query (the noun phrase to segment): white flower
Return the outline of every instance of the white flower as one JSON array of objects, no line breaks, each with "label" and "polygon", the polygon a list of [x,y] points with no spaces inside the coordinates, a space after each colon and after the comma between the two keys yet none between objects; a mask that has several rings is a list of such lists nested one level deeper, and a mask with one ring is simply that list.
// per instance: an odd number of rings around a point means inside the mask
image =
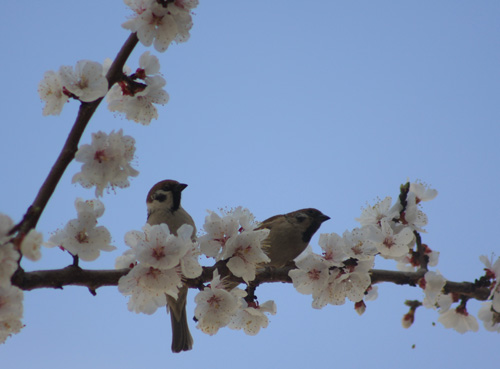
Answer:
[{"label": "white flower", "polygon": [[429,188],[428,186],[420,183],[412,183],[411,182],[409,191],[415,194],[418,203],[422,201],[429,201],[435,198],[438,194],[437,190]]},{"label": "white flower", "polygon": [[79,98],[82,102],[92,102],[106,95],[108,88],[108,82],[103,73],[103,68],[101,64],[96,62],[85,60],[79,60],[74,69],[69,66],[60,66],[59,73],[61,83],[67,90]]},{"label": "white flower", "polygon": [[[75,201],[78,217],[69,221],[63,229],[55,232],[43,246],[50,247],[59,246],[85,261],[92,261],[98,258],[101,251],[112,251],[117,248],[114,246],[110,245],[111,240],[111,236],[108,230],[103,226],[97,227],[97,216],[102,215],[101,209],[102,203],[98,200],[83,202],[80,198]],[[90,204],[94,204],[96,208],[92,208]]]},{"label": "white flower", "polygon": [[367,260],[363,261],[358,261],[357,265],[340,269],[331,270],[326,286],[322,290],[313,300],[312,307],[319,309],[323,307],[327,304],[337,305],[341,305],[345,303],[345,298],[347,298],[353,302],[358,302],[362,300],[366,291],[370,287],[371,279],[368,271],[373,267],[373,260]]},{"label": "white flower", "polygon": [[133,249],[137,259],[140,263],[159,269],[172,269],[179,265],[181,259],[192,246],[191,235],[194,228],[190,225],[184,224],[178,230],[178,236],[171,234],[167,225],[163,223],[158,225],[144,225],[143,232],[133,231],[128,232],[125,236],[125,243]]},{"label": "white flower", "polygon": [[344,249],[347,256],[353,258],[360,260],[368,260],[373,259],[378,252],[377,248],[371,243],[367,241],[367,232],[366,228],[354,228],[351,232],[347,231],[344,232],[343,237]]},{"label": "white flower", "polygon": [[222,259],[229,259],[227,266],[234,275],[242,278],[247,284],[250,281],[255,279],[256,267],[260,264],[266,263],[270,261],[270,259],[261,248],[261,243],[269,234],[270,230],[266,229],[255,231],[245,231],[230,238],[226,244],[222,255]]},{"label": "white flower", "polygon": [[154,0],[123,0],[136,14],[133,18],[122,24],[124,28],[137,33],[138,38],[145,46],[149,46],[154,42],[154,46],[157,51],[164,52],[173,41],[180,42],[186,42],[189,38],[189,31],[192,26],[191,9],[198,5],[198,0],[177,0],[174,2],[166,2],[167,5],[163,6]]},{"label": "white flower", "polygon": [[210,335],[216,334],[219,329],[229,324],[232,317],[237,311],[241,304],[241,298],[245,296],[246,292],[238,288],[235,288],[229,292],[224,288],[224,284],[221,280],[217,270],[214,273],[213,279],[209,287],[198,293],[195,298],[196,305],[195,312],[195,316],[198,321],[197,328]]},{"label": "white flower", "polygon": [[484,328],[489,331],[496,332],[500,332],[500,314],[493,309],[491,300],[483,303],[478,313],[478,318],[483,321]]},{"label": "white flower", "polygon": [[75,207],[77,211],[78,214],[88,212],[92,214],[96,218],[97,218],[101,217],[104,213],[105,208],[103,203],[98,199],[86,200],[81,199],[83,198],[77,198],[75,201]]},{"label": "white flower", "polygon": [[187,278],[195,278],[201,275],[203,270],[198,260],[200,253],[197,243],[192,243],[192,247],[188,247],[186,254],[180,259],[180,265],[183,276]]},{"label": "white flower", "polygon": [[119,290],[124,296],[131,295],[128,304],[128,309],[137,313],[153,314],[158,308],[166,305],[166,294],[167,294],[177,299],[178,289],[182,286],[182,282],[179,268],[171,269],[158,269],[145,265],[138,264],[128,274],[120,278],[118,285]]},{"label": "white flower", "polygon": [[41,257],[41,253],[40,248],[43,241],[43,235],[32,228],[28,233],[23,239],[21,243],[20,250],[23,256],[33,261],[38,261]]},{"label": "white flower", "polygon": [[366,291],[365,294],[364,300],[367,301],[373,301],[377,299],[378,297],[378,286],[371,285]]},{"label": "white flower", "polygon": [[115,263],[115,269],[131,268],[135,266],[136,264],[136,257],[135,253],[133,249],[128,249],[121,255],[116,258]]},{"label": "white flower", "polygon": [[328,282],[330,276],[329,271],[330,263],[318,255],[313,253],[309,253],[296,261],[297,269],[289,270],[289,275],[293,282],[293,285],[298,292],[304,294],[311,294],[315,298],[320,295]]},{"label": "white flower", "polygon": [[439,315],[438,321],[442,323],[446,328],[453,328],[458,332],[463,334],[468,331],[472,331],[474,332],[478,331],[479,327],[478,323],[475,317],[469,314],[465,308],[458,307],[458,308],[447,311]]},{"label": "white flower", "polygon": [[423,305],[427,308],[435,308],[438,303],[438,297],[442,294],[442,290],[446,283],[446,279],[441,275],[439,271],[433,272],[435,271],[429,271],[424,275],[425,285],[424,291],[425,293],[425,297],[423,301]]},{"label": "white flower", "polygon": [[256,226],[253,215],[248,209],[240,207],[226,211],[221,211],[221,216],[214,212],[208,211],[209,214],[205,217],[205,222],[203,228],[206,234],[199,238],[201,252],[210,257],[214,257],[218,260],[220,260],[226,244],[231,237],[236,236],[240,232],[253,230]]},{"label": "white flower", "polygon": [[156,56],[152,55],[151,55],[149,51],[145,51],[141,56],[139,60],[139,65],[146,75],[151,76],[159,73],[160,71],[160,67],[159,60]]},{"label": "white flower", "polygon": [[14,273],[18,267],[18,262],[20,255],[12,243],[6,243],[0,246],[0,287],[7,287],[11,285],[11,278]]},{"label": "white flower", "polygon": [[145,77],[145,88],[140,91],[133,92],[133,95],[123,93],[123,88],[118,84],[114,85],[107,97],[108,107],[109,111],[117,111],[125,114],[127,119],[146,125],[150,123],[152,119],[158,119],[158,114],[157,109],[153,104],[165,105],[169,99],[169,94],[162,88],[166,85],[166,81],[160,75]]},{"label": "white flower", "polygon": [[0,286],[0,343],[2,343],[12,334],[18,333],[23,327],[21,320],[23,313],[23,291],[14,286],[10,286],[4,287]]},{"label": "white flower", "polygon": [[10,239],[9,238],[8,234],[13,227],[14,225],[13,221],[10,217],[5,214],[0,213],[0,245],[8,241]]},{"label": "white flower", "polygon": [[63,92],[63,88],[62,84],[61,79],[58,73],[53,71],[46,71],[43,78],[39,83],[38,92],[41,100],[45,101],[45,106],[43,109],[43,116],[52,115],[59,115],[61,112],[65,103],[68,101],[68,96]]},{"label": "white flower", "polygon": [[345,247],[344,242],[342,237],[335,233],[331,233],[329,234],[321,234],[318,242],[320,246],[323,250],[323,259],[328,262],[329,266],[341,266],[344,264],[342,263],[347,257],[345,251]]},{"label": "white flower", "polygon": [[361,216],[355,219],[363,226],[368,225],[380,225],[380,221],[384,218],[393,219],[399,215],[398,211],[391,208],[392,198],[387,196],[385,199],[379,202],[373,206],[367,206],[362,212]]},{"label": "white flower", "polygon": [[134,156],[135,150],[135,140],[129,136],[123,136],[123,132],[121,129],[116,133],[112,132],[108,135],[101,131],[92,134],[92,143],[81,146],[75,156],[75,160],[84,163],[81,168],[81,172],[74,174],[72,181],[74,183],[79,182],[83,187],[88,188],[96,186],[96,196],[102,196],[104,188],[109,187],[113,188],[116,187],[124,188],[129,186],[128,176],[137,176],[139,172],[131,167],[130,163]]},{"label": "white flower", "polygon": [[238,310],[236,314],[231,319],[228,325],[229,328],[237,330],[243,329],[247,335],[257,335],[261,328],[266,328],[269,322],[268,318],[265,314],[265,312],[275,316],[277,310],[275,302],[271,300],[259,305],[253,303],[251,307],[244,301],[242,308]]},{"label": "white flower", "polygon": [[417,199],[415,193],[409,192],[407,198],[407,205],[405,210],[404,215],[403,223],[411,228],[415,231],[425,233],[426,231],[422,228],[428,223],[428,219],[425,213],[422,212],[417,203]]},{"label": "white flower", "polygon": [[381,254],[382,256],[390,258],[397,258],[409,253],[409,245],[414,241],[414,235],[411,229],[407,227],[402,228],[398,233],[394,232],[391,226],[392,221],[390,221],[386,218],[380,219],[380,228],[377,226],[369,226],[367,229],[367,234],[368,242],[374,245]]}]

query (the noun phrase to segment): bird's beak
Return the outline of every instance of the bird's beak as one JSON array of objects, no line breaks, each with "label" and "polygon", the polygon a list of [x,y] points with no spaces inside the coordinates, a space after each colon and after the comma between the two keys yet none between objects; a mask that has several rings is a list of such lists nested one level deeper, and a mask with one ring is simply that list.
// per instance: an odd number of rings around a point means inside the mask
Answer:
[{"label": "bird's beak", "polygon": [[330,217],[323,214],[323,215],[320,216],[320,221],[323,222],[328,220],[331,219]]},{"label": "bird's beak", "polygon": [[182,192],[188,185],[183,183],[179,183],[176,187],[176,189],[178,192]]}]

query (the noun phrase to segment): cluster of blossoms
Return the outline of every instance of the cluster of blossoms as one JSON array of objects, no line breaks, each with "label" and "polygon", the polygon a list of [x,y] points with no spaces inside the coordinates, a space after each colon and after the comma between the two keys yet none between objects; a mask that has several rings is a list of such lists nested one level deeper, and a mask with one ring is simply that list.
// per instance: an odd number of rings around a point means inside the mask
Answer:
[{"label": "cluster of blossoms", "polygon": [[478,313],[478,316],[483,322],[484,327],[489,331],[493,331],[500,332],[500,258],[497,258],[494,262],[485,256],[481,256],[480,259],[485,265],[486,277],[491,280],[491,293],[488,301],[483,303]]},{"label": "cluster of blossoms", "polygon": [[[358,220],[362,227],[344,232],[342,236],[335,233],[320,235],[319,244],[322,249],[321,255],[310,252],[302,255],[296,262],[298,269],[292,270],[289,274],[297,291],[304,294],[311,294],[313,299],[312,306],[319,309],[329,304],[334,305],[340,305],[345,303],[346,298],[355,303],[356,310],[361,314],[364,310],[364,304],[363,299],[371,299],[376,298],[376,288],[372,287],[369,271],[374,265],[375,256],[379,255],[387,259],[402,260],[412,253],[416,240],[414,232],[424,232],[423,228],[427,223],[427,218],[418,205],[420,201],[430,200],[437,195],[437,191],[426,189],[423,185],[414,183],[410,187],[405,200],[405,205],[398,201],[393,205],[391,197],[387,197],[373,206],[366,207]],[[418,266],[415,261],[413,267]]]},{"label": "cluster of blossoms", "polygon": [[259,265],[271,261],[261,248],[261,243],[269,234],[269,229],[255,230],[257,224],[252,213],[246,208],[238,207],[229,211],[221,211],[220,215],[210,210],[205,219],[204,230],[207,233],[199,238],[201,252],[208,257],[213,257],[216,261],[223,260],[228,260],[227,266],[234,276],[241,277],[247,283],[255,278],[256,269]]},{"label": "cluster of blossoms", "polygon": [[[152,55],[147,51],[140,56],[139,63],[139,67],[135,73],[131,73],[128,67],[124,68],[124,77],[112,87],[106,97],[110,111],[124,113],[127,119],[146,125],[150,123],[153,118],[157,120],[158,116],[157,108],[152,104],[165,105],[169,99],[169,95],[163,88],[166,84],[165,80],[160,74],[160,66],[158,58]],[[110,63],[109,60],[106,65]]]},{"label": "cluster of blossoms", "polygon": [[177,0],[173,1],[165,0],[124,0],[125,4],[133,10],[134,14],[131,19],[122,24],[124,28],[136,33],[139,40],[146,46],[153,44],[156,50],[163,53],[173,41],[178,43],[187,41],[190,36],[189,32],[193,25],[191,14],[193,9],[198,6],[198,0]]},{"label": "cluster of blossoms", "polygon": [[[261,247],[261,243],[269,234],[269,229],[256,229],[258,224],[250,211],[246,208],[239,207],[226,211],[220,211],[220,214],[210,211],[205,219],[204,228],[205,234],[199,238],[201,252],[207,256],[215,259],[215,261],[226,260],[226,265],[232,274],[243,279],[247,284],[256,278],[257,267],[271,261]],[[249,302],[244,299],[247,293],[235,286],[234,282],[224,282],[216,272],[210,286],[196,296],[195,300],[197,304],[195,315],[198,321],[197,327],[207,334],[214,334],[222,327],[227,326],[232,329],[243,329],[246,334],[253,335],[257,334],[261,328],[267,327],[268,319],[265,313],[276,314],[276,306],[274,301],[268,301],[260,305],[256,301]]]},{"label": "cluster of blossoms", "polygon": [[268,301],[260,305],[255,302],[249,303],[243,299],[248,293],[220,278],[217,269],[209,286],[197,294],[195,301],[197,305],[195,309],[195,316],[198,321],[197,328],[210,335],[216,334],[220,328],[227,326],[232,329],[237,330],[243,329],[246,334],[251,335],[256,335],[261,329],[268,326],[268,318],[265,313],[276,314],[276,304],[272,301]]},{"label": "cluster of blossoms", "polygon": [[131,248],[116,260],[115,268],[133,268],[130,272],[119,280],[118,288],[121,293],[130,297],[128,304],[128,309],[137,313],[153,314],[158,308],[167,304],[166,295],[178,298],[178,291],[182,286],[182,278],[197,278],[203,270],[198,262],[199,253],[195,244],[191,239],[194,227],[186,224],[181,226],[177,231],[177,236],[172,234],[166,224],[154,225],[145,224],[142,231],[130,231],[125,236],[125,243]]},{"label": "cluster of blossoms", "polygon": [[96,187],[95,194],[98,197],[103,195],[104,189],[110,187],[113,189],[116,187],[124,188],[129,186],[128,176],[135,177],[140,173],[129,164],[133,160],[135,151],[135,140],[130,136],[124,136],[121,129],[117,132],[112,131],[109,135],[101,131],[92,134],[92,140],[91,144],[85,144],[80,147],[75,156],[75,160],[83,163],[81,171],[75,174],[72,179],[73,183],[79,183],[86,188]]},{"label": "cluster of blossoms", "polygon": [[47,71],[39,85],[38,91],[41,98],[46,104],[43,110],[43,115],[59,115],[64,105],[70,97],[76,98],[83,102],[91,102],[96,100],[105,96],[108,90],[108,82],[103,72],[103,68],[101,64],[96,62],[85,60],[79,60],[74,69],[70,66],[61,66],[58,72],[52,71]]},{"label": "cluster of blossoms", "polygon": [[163,88],[166,84],[165,79],[159,75],[160,65],[157,57],[146,52],[140,57],[139,66],[135,73],[131,73],[131,69],[125,66],[123,70],[123,76],[113,85],[108,94],[108,82],[106,75],[111,65],[111,59],[106,59],[103,66],[97,62],[85,60],[78,61],[74,69],[69,66],[61,66],[58,72],[50,71],[46,72],[39,86],[38,90],[40,97],[45,103],[42,115],[59,115],[69,98],[75,98],[83,102],[91,102],[103,97],[107,94],[108,110],[124,113],[127,119],[144,124],[149,124],[153,118],[158,119],[157,109],[153,104],[165,105],[169,101],[169,96]]},{"label": "cluster of blossoms", "polygon": [[85,261],[95,261],[99,256],[101,251],[112,251],[117,248],[111,245],[111,236],[108,230],[103,226],[97,226],[97,219],[104,214],[104,206],[102,202],[97,199],[84,201],[78,197],[75,202],[75,207],[77,211],[77,218],[69,221],[64,228],[56,231],[43,246],[54,247],[58,246]]},{"label": "cluster of blossoms", "polygon": [[[260,242],[267,236],[268,231],[253,230],[256,226],[253,215],[247,210],[241,207],[220,216],[212,212],[207,216],[205,227],[207,234],[201,237],[197,243],[191,240],[193,227],[185,224],[177,230],[177,236],[171,234],[166,224],[154,225],[145,224],[142,231],[130,231],[125,236],[125,243],[131,248],[116,260],[115,268],[133,268],[128,274],[120,279],[118,287],[121,293],[130,297],[128,307],[130,311],[152,314],[160,307],[167,305],[166,295],[177,298],[179,290],[183,285],[182,278],[195,278],[201,275],[202,268],[198,262],[198,257],[202,252],[217,260],[228,260],[227,265],[233,273],[248,282],[255,278],[256,269],[258,265],[269,260],[260,248]],[[277,308],[272,300],[260,305],[256,302],[248,302],[243,299],[248,294],[233,283],[220,278],[216,269],[211,283],[195,296],[196,306],[195,315],[198,321],[197,327],[205,333],[212,335],[225,325],[233,329],[243,329],[247,334],[256,335],[262,327],[268,326],[268,319],[265,313],[275,314]]]},{"label": "cluster of blossoms", "polygon": [[21,320],[23,316],[23,291],[17,287],[11,284],[11,278],[17,269],[21,255],[33,261],[39,260],[41,256],[40,249],[42,241],[42,235],[33,229],[25,235],[18,248],[10,241],[9,232],[14,225],[12,219],[6,215],[0,213],[0,343],[3,343],[11,335],[19,332],[23,327]]}]

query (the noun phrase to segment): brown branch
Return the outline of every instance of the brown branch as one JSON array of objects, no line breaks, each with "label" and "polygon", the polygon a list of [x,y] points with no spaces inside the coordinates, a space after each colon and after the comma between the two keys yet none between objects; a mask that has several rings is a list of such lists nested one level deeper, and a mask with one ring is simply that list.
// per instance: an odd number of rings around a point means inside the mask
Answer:
[{"label": "brown branch", "polygon": [[[30,290],[42,288],[52,288],[61,289],[65,286],[84,286],[94,293],[97,288],[105,286],[117,286],[120,278],[128,273],[129,269],[109,270],[86,270],[76,266],[69,266],[62,269],[25,272],[20,268],[11,279],[13,284],[24,290]],[[418,280],[423,277],[426,271],[409,272],[378,270],[370,270],[372,284],[387,282],[403,285],[417,286]],[[444,289],[445,293],[453,293],[483,301],[488,299],[490,292],[489,288],[469,282],[457,282],[447,281]],[[295,269],[294,265],[281,268],[266,268],[257,274],[256,278],[252,283],[252,288],[264,283],[291,283],[292,281],[288,274],[290,270]],[[214,269],[218,269],[221,276],[225,276],[232,281],[243,283],[241,279],[231,275],[224,262],[219,262],[211,267],[204,267],[202,275],[195,279],[188,279],[186,282],[189,287],[200,289],[206,283],[212,281]]]},{"label": "brown branch", "polygon": [[[35,227],[39,219],[62,176],[68,166],[75,156],[80,140],[87,125],[103,98],[101,98],[93,102],[88,103],[82,102],[75,122],[61,151],[56,161],[32,204],[28,209],[21,222],[11,230],[11,234],[18,232],[18,237],[21,237]],[[128,38],[117,55],[106,76],[108,80],[108,88],[111,88],[114,83],[120,79],[123,74],[122,70],[125,62],[138,42],[137,36],[134,32]]]}]

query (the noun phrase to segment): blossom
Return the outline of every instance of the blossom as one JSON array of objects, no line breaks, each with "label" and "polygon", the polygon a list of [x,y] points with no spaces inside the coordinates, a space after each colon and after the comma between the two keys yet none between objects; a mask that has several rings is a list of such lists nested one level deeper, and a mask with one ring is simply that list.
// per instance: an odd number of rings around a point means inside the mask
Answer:
[{"label": "blossom", "polygon": [[308,253],[300,258],[296,262],[297,269],[293,269],[289,271],[289,275],[292,280],[294,288],[300,293],[305,294],[311,294],[315,298],[320,295],[328,282],[330,274],[329,271],[330,263],[326,260],[318,255],[313,253]]},{"label": "blossom", "polygon": [[261,328],[265,328],[268,326],[269,320],[265,313],[275,315],[277,310],[275,302],[271,300],[260,305],[255,303],[249,304],[244,301],[242,307],[238,310],[236,314],[232,316],[228,326],[229,328],[237,330],[243,329],[247,335],[255,335],[259,332]]},{"label": "blossom", "polygon": [[137,261],[148,266],[159,269],[171,269],[179,265],[181,258],[185,255],[192,244],[191,237],[193,229],[191,225],[184,224],[177,231],[178,236],[172,235],[166,223],[156,225],[144,225],[143,232],[133,231],[128,232],[125,236],[125,243],[131,247],[134,251]]},{"label": "blossom", "polygon": [[425,233],[426,231],[422,228],[428,223],[428,219],[425,213],[424,214],[418,205],[417,200],[415,193],[409,192],[407,198],[407,204],[405,212],[402,215],[402,223],[408,226],[415,231]]},{"label": "blossom", "polygon": [[62,86],[68,91],[79,98],[82,102],[92,102],[106,95],[108,88],[108,82],[103,73],[103,68],[101,64],[96,62],[85,60],[79,60],[74,69],[70,66],[61,66],[59,70],[59,74]]},{"label": "blossom", "polygon": [[353,258],[360,260],[368,260],[373,259],[378,252],[377,248],[371,243],[367,241],[367,228],[356,228],[351,231],[345,231],[343,235],[344,250],[347,256]]},{"label": "blossom", "polygon": [[23,307],[22,303],[23,299],[23,292],[18,287],[12,286],[0,286],[0,343],[2,343],[12,334],[18,333],[23,327],[21,320],[23,313]]},{"label": "blossom", "polygon": [[[130,70],[124,73],[129,75],[112,86],[106,98],[109,110],[124,113],[127,119],[146,125],[150,123],[153,118],[157,120],[158,116],[157,108],[152,104],[159,104],[163,105],[167,103],[169,98],[168,94],[163,88],[166,84],[165,79],[158,74],[160,70],[160,66],[158,58],[147,51],[141,55],[139,62],[140,68],[137,69],[135,73],[131,74]],[[136,81],[141,79],[143,82]]]},{"label": "blossom", "polygon": [[500,312],[500,258],[497,258],[495,262],[493,262],[494,256],[492,255],[490,259],[483,255],[479,258],[485,265],[486,276],[493,280],[491,291],[489,298],[492,299],[492,306],[494,310]]},{"label": "blossom", "polygon": [[50,71],[46,71],[43,78],[39,83],[38,92],[40,97],[45,103],[43,110],[43,116],[52,115],[59,115],[61,112],[65,103],[68,101],[68,95],[63,92],[63,88],[61,79],[58,72]]},{"label": "blossom", "polygon": [[180,43],[188,40],[190,35],[189,32],[192,26],[191,9],[195,8],[198,4],[198,0],[177,0],[174,2],[167,2],[163,5],[154,0],[124,0],[125,4],[129,6],[135,13],[131,19],[122,24],[124,28],[137,33],[137,38],[146,46],[150,46],[154,41],[154,46],[157,51],[164,52],[173,41]]},{"label": "blossom", "polygon": [[380,225],[380,221],[384,218],[392,219],[398,216],[400,214],[393,208],[391,208],[392,198],[387,196],[385,199],[379,202],[373,206],[367,206],[362,212],[361,216],[355,219],[363,226],[368,225]]},{"label": "blossom", "polygon": [[403,256],[409,252],[409,244],[414,241],[414,236],[412,230],[406,227],[402,228],[398,233],[395,233],[391,226],[392,221],[390,221],[386,218],[380,219],[380,228],[377,226],[368,226],[367,233],[368,242],[374,245],[383,257],[395,258]]},{"label": "blossom", "polygon": [[342,237],[335,233],[328,234],[320,234],[318,243],[323,250],[323,259],[331,266],[341,266],[344,264],[342,263],[347,257],[345,250],[345,245]]},{"label": "blossom", "polygon": [[344,304],[346,298],[356,303],[362,300],[366,291],[370,287],[371,281],[369,271],[373,265],[373,260],[366,260],[362,261],[358,261],[356,265],[330,270],[330,274],[325,286],[317,296],[313,298],[312,308],[320,309],[327,304],[338,305]]},{"label": "blossom", "polygon": [[423,306],[430,308],[435,308],[438,303],[438,297],[442,294],[442,290],[446,283],[446,279],[441,275],[439,271],[433,272],[435,271],[428,271],[424,276],[425,285],[424,287],[425,297],[423,301]]},{"label": "blossom", "polygon": [[152,55],[151,55],[149,51],[145,51],[141,56],[139,60],[139,65],[141,69],[146,75],[151,76],[159,73],[160,71],[160,67],[159,60],[156,56]]},{"label": "blossom", "polygon": [[229,259],[227,266],[234,275],[242,278],[247,284],[250,281],[255,279],[256,267],[261,264],[270,262],[270,259],[261,248],[261,243],[269,234],[270,230],[266,229],[255,231],[245,231],[230,238],[227,243],[222,254],[222,259]]},{"label": "blossom", "polygon": [[177,299],[178,290],[182,285],[180,273],[178,268],[170,269],[158,269],[144,264],[138,264],[126,275],[120,278],[118,285],[118,289],[124,296],[130,296],[128,303],[128,309],[137,313],[141,312],[150,315],[154,313],[158,308],[167,305],[166,294],[167,294]]},{"label": "blossom", "polygon": [[128,187],[129,183],[128,176],[134,177],[138,175],[138,171],[131,167],[130,163],[134,157],[135,149],[135,140],[129,136],[123,136],[123,131],[120,129],[117,133],[113,131],[108,135],[101,131],[92,134],[92,143],[83,145],[79,149],[75,156],[75,160],[83,163],[81,170],[73,176],[72,183],[78,182],[85,188],[96,186],[96,196],[103,196],[103,189],[110,186],[113,190],[115,186],[122,188]]},{"label": "blossom", "polygon": [[418,203],[422,201],[429,201],[435,198],[438,194],[437,190],[429,188],[427,185],[419,183],[411,183],[410,186],[409,191],[415,194],[417,200],[415,201]]},{"label": "blossom", "polygon": [[210,335],[216,334],[219,329],[229,324],[233,316],[238,310],[242,303],[242,299],[246,294],[246,292],[236,287],[229,292],[225,288],[224,281],[221,280],[217,270],[214,273],[212,281],[208,287],[198,293],[195,298],[196,305],[195,312],[195,316],[198,321],[197,328]]},{"label": "blossom", "polygon": [[21,243],[20,250],[23,256],[33,261],[38,261],[41,257],[41,253],[40,248],[43,241],[43,235],[32,228],[28,233],[23,239]]},{"label": "blossom", "polygon": [[460,306],[455,309],[449,310],[439,315],[438,321],[442,323],[446,328],[453,328],[458,332],[463,334],[468,331],[476,332],[479,328],[476,318],[468,313],[465,307]]},{"label": "blossom", "polygon": [[488,331],[499,332],[500,334],[500,313],[494,310],[492,304],[491,300],[483,303],[478,313],[478,318],[483,321],[484,326]]},{"label": "blossom", "polygon": [[156,108],[153,104],[165,105],[169,99],[169,94],[162,88],[166,85],[166,81],[160,76],[145,77],[145,87],[132,95],[124,94],[122,89],[119,84],[114,85],[107,98],[109,111],[117,111],[125,114],[127,119],[146,125],[150,123],[152,119],[158,119],[158,112]]},{"label": "blossom", "polygon": [[20,255],[12,243],[6,243],[4,244],[0,244],[0,287],[7,287],[11,285],[11,278],[14,273],[18,267],[18,262]]},{"label": "blossom", "polygon": [[63,229],[55,232],[43,246],[52,247],[58,246],[62,247],[73,255],[77,256],[83,260],[88,261],[96,260],[99,256],[101,251],[111,251],[117,248],[110,244],[111,240],[111,236],[108,230],[103,226],[97,226],[97,217],[102,215],[104,208],[103,204],[98,200],[94,200],[85,202],[78,198],[75,202],[75,206],[77,210],[77,218],[69,221]]},{"label": "blossom", "polygon": [[230,238],[235,236],[241,232],[254,230],[256,226],[253,214],[246,208],[239,207],[226,211],[220,211],[221,215],[209,210],[208,214],[205,218],[203,229],[207,233],[199,238],[201,252],[207,256],[216,258],[216,260],[221,260],[226,244]]},{"label": "blossom", "polygon": [[8,241],[9,239],[9,233],[12,228],[13,228],[14,224],[13,220],[7,215],[5,214],[0,213],[0,245]]},{"label": "blossom", "polygon": [[165,306],[167,302],[166,295],[177,298],[179,290],[183,285],[182,276],[190,278],[198,277],[201,273],[202,269],[197,260],[198,252],[196,246],[191,239],[193,226],[186,224],[182,225],[177,231],[177,235],[171,234],[167,224],[152,225],[146,224],[142,231],[129,231],[125,236],[125,242],[130,248],[120,257],[116,259],[115,268],[133,268],[130,272],[119,280],[119,291],[130,298],[128,302],[129,311],[140,312],[150,314],[154,313],[158,307]]},{"label": "blossom", "polygon": [[101,217],[104,213],[105,208],[103,203],[99,199],[85,200],[81,199],[83,198],[77,198],[75,201],[75,207],[77,211],[78,214],[88,212],[92,213],[92,215],[96,218],[97,218]]}]

